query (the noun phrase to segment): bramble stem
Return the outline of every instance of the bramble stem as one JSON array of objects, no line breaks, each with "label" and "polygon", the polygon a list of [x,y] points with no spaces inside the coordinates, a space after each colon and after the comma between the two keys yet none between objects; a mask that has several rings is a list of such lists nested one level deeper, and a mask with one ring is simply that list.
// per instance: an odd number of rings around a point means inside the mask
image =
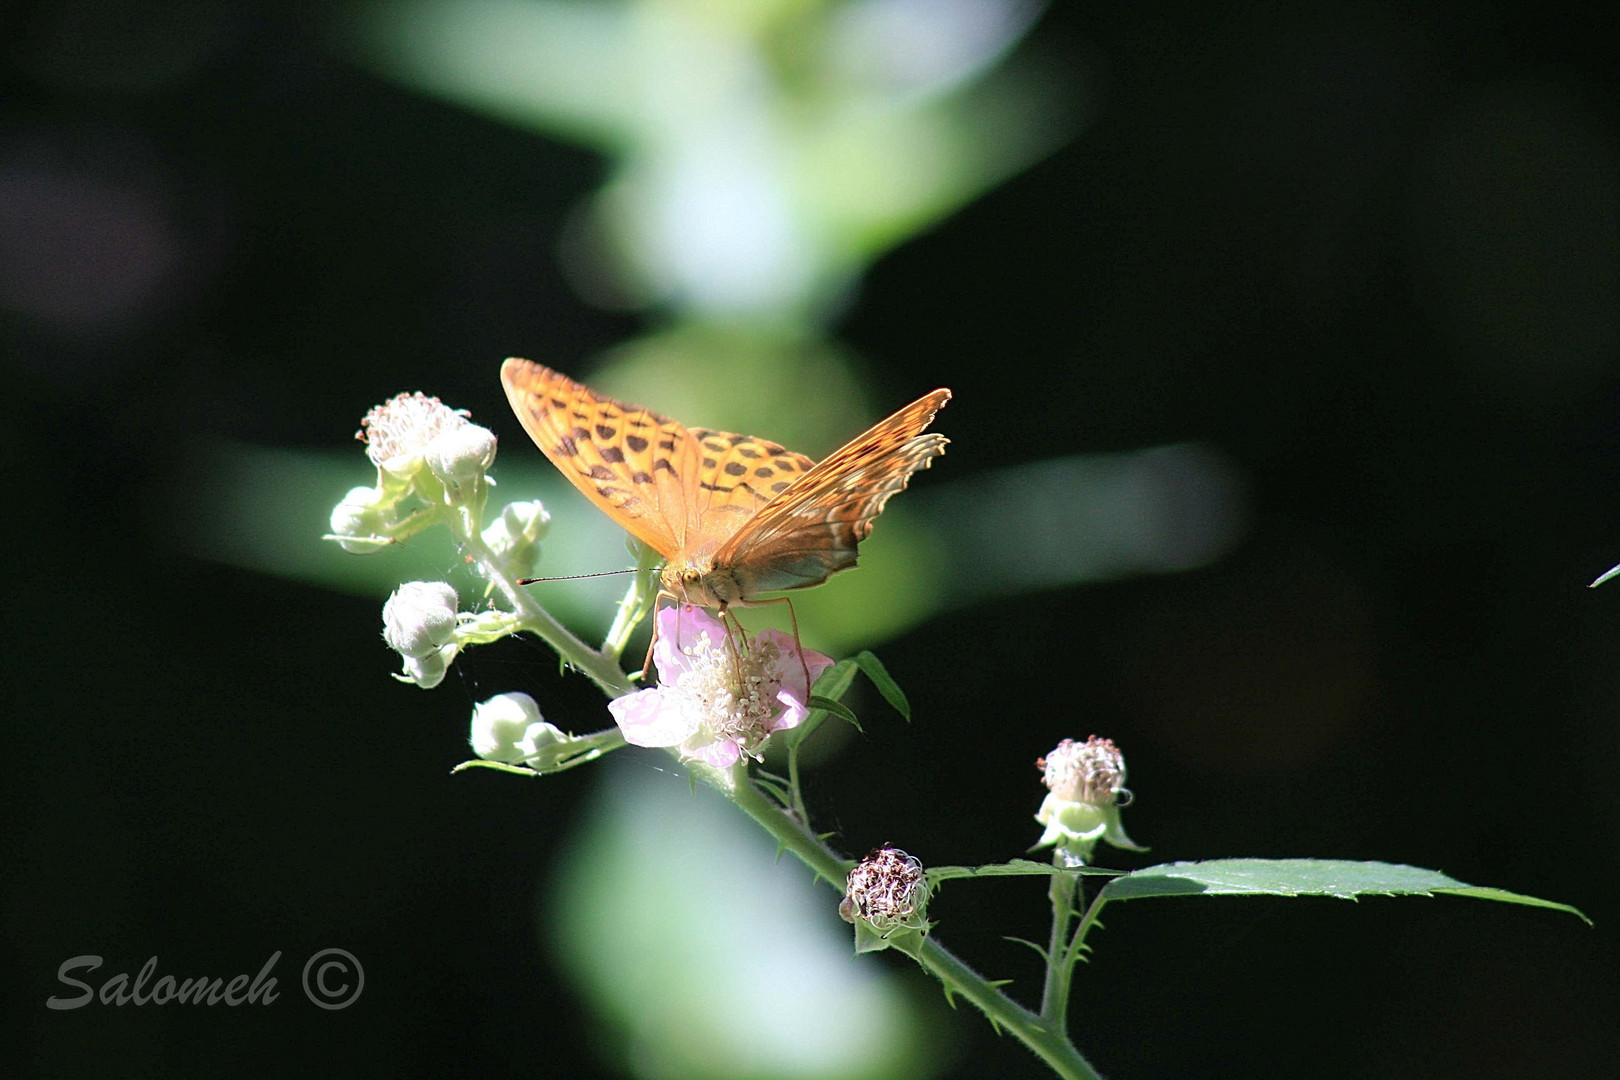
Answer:
[{"label": "bramble stem", "polygon": [[[1064,1017],[1068,997],[1069,951],[1064,940],[1073,914],[1073,886],[1063,874],[1053,877],[1054,926],[1042,1012],[1039,1016],[1010,998],[931,937],[923,937],[917,948],[904,950],[940,981],[949,993],[973,1002],[997,1028],[1012,1033],[1064,1080],[1101,1080],[1099,1075],[1066,1037]],[[465,552],[476,562],[479,573],[503,594],[523,629],[536,633],[570,665],[585,673],[612,699],[635,689],[617,662],[638,604],[638,581],[627,594],[603,651],[595,650],[568,631],[511,578],[479,535],[476,512],[466,516],[460,533]],[[727,771],[688,762],[692,774],[724,794],[818,876],[842,894],[852,862],[841,858],[808,827],[798,786],[796,762],[789,762],[793,809],[785,809],[756,786],[748,775],[746,759]],[[498,768],[487,762],[466,763]],[[1080,924],[1083,932],[1092,913]]]},{"label": "bramble stem", "polygon": [[[1061,1024],[1055,1024],[1016,1003],[931,937],[925,937],[913,957],[951,992],[973,1003],[997,1026],[1012,1033],[1065,1080],[1101,1080],[1099,1076],[1067,1038]],[[737,806],[767,830],[783,849],[792,853],[841,893],[852,862],[838,858],[804,823],[764,795],[749,780],[741,765],[726,774],[698,768],[695,773],[724,792]]]},{"label": "bramble stem", "polygon": [[[1074,901],[1082,880],[1078,875],[1054,874],[1049,879],[1049,895],[1053,910],[1041,1011],[1042,1018],[1058,1032],[1066,1032],[1069,995],[1072,976],[1069,930],[1074,912]],[[1065,861],[1060,850],[1053,855],[1054,864],[1062,866]]]}]

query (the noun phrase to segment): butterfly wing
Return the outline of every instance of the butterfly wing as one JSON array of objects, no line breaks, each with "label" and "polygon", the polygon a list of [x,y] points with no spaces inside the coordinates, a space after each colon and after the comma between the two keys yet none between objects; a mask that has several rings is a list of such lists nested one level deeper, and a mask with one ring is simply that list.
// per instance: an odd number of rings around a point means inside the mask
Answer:
[{"label": "butterfly wing", "polygon": [[701,452],[696,488],[695,530],[688,553],[698,556],[717,549],[738,534],[761,510],[814,467],[810,459],[765,439],[696,427],[690,431]]},{"label": "butterfly wing", "polygon": [[624,529],[668,558],[686,549],[687,539],[697,531],[698,484],[704,451],[694,434],[678,423],[657,413],[604,396],[545,366],[513,357],[502,364],[501,379],[515,414],[541,451],[584,495]]},{"label": "butterfly wing", "polygon": [[756,593],[812,586],[856,562],[858,543],[867,537],[889,498],[906,487],[912,474],[943,452],[948,440],[940,434],[923,431],[950,398],[949,390],[935,390],[885,419],[791,481],[716,551],[715,564],[732,569],[745,600]]}]

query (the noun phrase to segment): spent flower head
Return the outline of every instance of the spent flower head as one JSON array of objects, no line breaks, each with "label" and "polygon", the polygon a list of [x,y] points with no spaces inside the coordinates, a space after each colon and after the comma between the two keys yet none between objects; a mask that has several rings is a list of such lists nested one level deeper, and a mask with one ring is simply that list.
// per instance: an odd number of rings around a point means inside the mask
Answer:
[{"label": "spent flower head", "polygon": [[839,905],[839,916],[857,927],[857,951],[865,951],[896,943],[890,940],[896,935],[912,932],[919,934],[927,930],[926,911],[931,892],[920,860],[895,847],[885,845],[867,854],[847,875],[845,899]]},{"label": "spent flower head", "polygon": [[656,615],[657,640],[653,652],[659,679],[658,685],[611,701],[608,707],[628,743],[649,747],[678,747],[682,758],[700,760],[715,768],[729,768],[746,755],[758,759],[768,735],[797,726],[809,714],[809,690],[816,677],[835,662],[829,656],[800,647],[793,637],[771,628],[760,632],[745,643],[730,634],[720,620],[691,604],[662,608]]},{"label": "spent flower head", "polygon": [[1128,838],[1120,820],[1119,809],[1130,801],[1130,792],[1125,787],[1126,769],[1122,754],[1111,740],[1092,735],[1083,744],[1067,738],[1037,763],[1049,792],[1035,818],[1046,829],[1035,847],[1055,845],[1073,862],[1085,863],[1099,839],[1126,850],[1145,850]]},{"label": "spent flower head", "polygon": [[1037,766],[1043,770],[1043,780],[1049,791],[1066,800],[1101,805],[1112,805],[1124,790],[1125,766],[1122,754],[1111,740],[1092,735],[1084,744],[1066,738],[1044,758],[1038,759]]}]

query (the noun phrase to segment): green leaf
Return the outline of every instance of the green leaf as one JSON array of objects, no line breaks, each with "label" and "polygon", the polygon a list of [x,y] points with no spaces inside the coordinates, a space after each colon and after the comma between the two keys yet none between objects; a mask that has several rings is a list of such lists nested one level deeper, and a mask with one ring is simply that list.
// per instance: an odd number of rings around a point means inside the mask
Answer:
[{"label": "green leaf", "polygon": [[909,722],[911,718],[910,706],[903,692],[888,672],[877,656],[868,650],[863,650],[854,659],[887,702]]},{"label": "green leaf", "polygon": [[1117,878],[1104,886],[1099,899],[1113,900],[1192,895],[1324,896],[1349,899],[1364,895],[1459,895],[1566,911],[1591,924],[1583,913],[1568,905],[1496,889],[1467,885],[1436,871],[1399,864],[1337,860],[1293,859],[1225,859],[1200,862],[1181,862],[1148,867]]},{"label": "green leaf", "polygon": [[1605,572],[1589,584],[1589,588],[1594,588],[1620,575],[1620,565],[1616,565]]},{"label": "green leaf", "polygon": [[840,701],[851,685],[858,669],[855,660],[845,659],[837,662],[831,667],[825,670],[816,680],[812,688],[812,693],[824,697]]},{"label": "green leaf", "polygon": [[785,734],[785,743],[792,751],[802,746],[819,727],[831,711],[814,705],[818,697],[835,702],[842,698],[852,683],[858,669],[853,660],[846,659],[838,662],[823,672],[814,683],[810,701],[812,707],[804,722]]},{"label": "green leaf", "polygon": [[1052,864],[1023,859],[1015,859],[1008,862],[971,867],[965,866],[942,866],[929,868],[925,872],[931,884],[956,879],[979,877],[1024,876],[1050,876],[1062,874],[1089,876],[1119,876],[1123,871],[1089,866],[1069,868],[1061,868]]},{"label": "green leaf", "polygon": [[855,713],[837,700],[812,694],[808,700],[808,704],[814,709],[822,710],[847,721],[858,730],[863,730]]}]

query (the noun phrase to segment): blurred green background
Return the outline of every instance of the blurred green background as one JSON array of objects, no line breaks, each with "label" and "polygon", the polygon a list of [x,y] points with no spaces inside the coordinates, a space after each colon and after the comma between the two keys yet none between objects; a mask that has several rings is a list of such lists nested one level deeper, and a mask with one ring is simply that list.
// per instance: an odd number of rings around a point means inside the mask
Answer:
[{"label": "blurred green background", "polygon": [[[1001,861],[1035,840],[1036,758],[1065,736],[1109,735],[1126,750],[1137,800],[1127,824],[1153,861],[1238,855],[1389,859],[1579,905],[1599,923],[1461,901],[1175,901],[1115,910],[1075,988],[1075,1040],[1107,1076],[1603,1077],[1620,1057],[1613,865],[1620,848],[1620,585],[1584,589],[1620,552],[1620,111],[1603,5],[1053,5],[1007,0],[453,0],[349,6],[208,0],[67,0],[9,5],[0,21],[0,355],[11,403],[0,436],[9,468],[6,741],[0,775],[5,990],[0,1065],[8,1075],[922,1076],[1044,1075],[1027,1053],[888,956],[850,959],[835,899],[650,751],[535,783],[483,772],[456,776],[472,702],[521,688],[564,728],[604,725],[600,695],[524,642],[473,650],[434,693],[394,683],[378,610],[393,581],[457,571],[448,544],[351,558],[317,542],[332,503],[371,476],[351,433],[367,407],[401,390],[434,393],[500,434],[500,498],[544,497],[556,516],[544,573],[627,566],[620,538],[566,491],[509,414],[495,374],[505,355],[527,355],[688,422],[754,432],[815,456],[933,386],[950,386],[949,453],[891,506],[856,570],[803,597],[807,644],[836,651],[875,646],[914,703],[909,726],[867,694],[864,732],[831,742],[809,776],[810,805],[851,854],[891,841],[933,864]],[[64,959],[94,952],[110,973],[250,974],[279,949],[283,997],[271,1008],[44,1008]],[[946,944],[1035,999],[1038,961],[1002,936],[1045,937],[1041,891],[1020,880],[953,885],[933,913]],[[305,956],[344,947],[366,965],[363,997],[338,1013],[313,1008],[296,987]],[[587,630],[618,590],[555,586],[548,601]]]}]

